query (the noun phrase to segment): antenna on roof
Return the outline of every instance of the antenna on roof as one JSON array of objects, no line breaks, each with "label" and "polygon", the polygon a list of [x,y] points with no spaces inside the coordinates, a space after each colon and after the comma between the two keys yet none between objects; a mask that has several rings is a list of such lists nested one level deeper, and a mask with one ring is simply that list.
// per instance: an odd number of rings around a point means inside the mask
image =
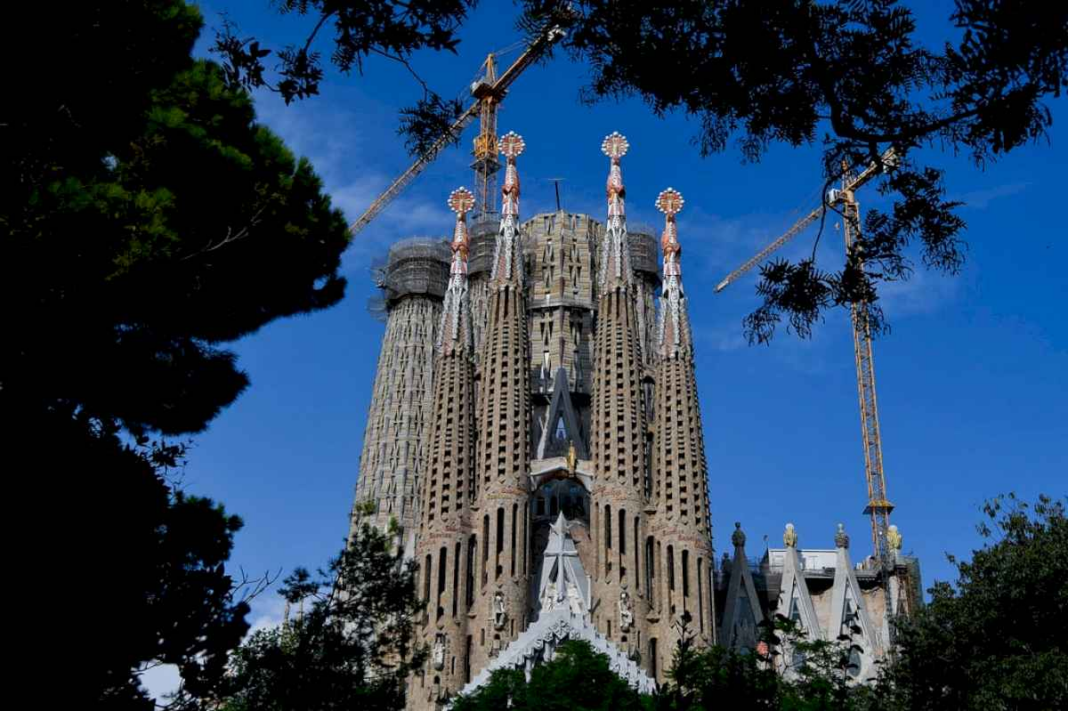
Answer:
[{"label": "antenna on roof", "polygon": [[548,178],[547,181],[554,184],[556,200],[556,207],[557,211],[561,211],[561,203],[559,185],[560,181],[561,182],[565,180],[562,178]]}]

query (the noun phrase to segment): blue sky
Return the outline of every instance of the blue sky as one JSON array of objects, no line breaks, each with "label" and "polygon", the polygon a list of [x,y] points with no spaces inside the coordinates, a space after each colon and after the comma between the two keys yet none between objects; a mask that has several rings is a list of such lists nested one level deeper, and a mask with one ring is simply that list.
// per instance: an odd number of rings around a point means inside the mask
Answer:
[{"label": "blue sky", "polygon": [[[559,55],[550,65],[532,67],[515,84],[500,116],[500,130],[522,133],[529,148],[520,160],[524,217],[554,208],[550,178],[560,178],[564,209],[602,217],[606,161],[598,149],[604,135],[618,129],[633,146],[624,163],[630,220],[661,224],[652,201],[668,185],[683,192],[687,206],[679,217],[684,273],[694,328],[717,549],[722,550],[735,520],[749,533],[749,555],[761,555],[764,535],[775,547],[788,520],[796,525],[803,547],[831,547],[836,523],[845,522],[858,557],[870,549],[852,346],[846,311],[829,313],[810,342],[782,332],[769,347],[749,347],[742,337],[741,319],[757,305],[753,276],[714,296],[710,287],[815,204],[820,183],[818,149],[775,148],[758,165],[743,165],[736,150],[701,160],[690,141],[697,127],[682,116],[655,117],[637,100],[582,106],[577,99],[586,71]],[[1032,500],[1039,491],[1064,496],[1068,458],[1068,327],[1065,322],[1064,172],[1068,164],[1068,99],[1050,103],[1057,123],[1049,139],[978,171],[965,157],[939,156],[951,195],[966,202],[968,255],[962,275],[946,278],[918,267],[912,281],[885,287],[882,293],[893,331],[877,342],[875,355],[888,490],[907,550],[921,557],[926,584],[953,576],[943,552],[965,555],[980,543],[974,528],[983,499],[1011,490]],[[460,149],[449,150],[356,241],[343,260],[350,287],[343,303],[326,313],[280,321],[233,345],[253,386],[194,441],[184,481],[190,491],[215,498],[245,520],[231,563],[251,574],[322,564],[339,549],[346,534],[382,327],[365,309],[374,292],[367,269],[393,240],[413,235],[446,235],[452,223],[444,202],[452,188],[469,184],[470,128]],[[337,204],[351,220],[410,162],[395,132],[397,109],[416,100],[420,90],[400,65],[372,58],[361,77],[329,73],[321,95],[289,107],[267,93],[257,97],[258,117],[315,164]],[[514,43],[511,3],[483,2],[464,28],[459,55],[419,55],[413,62],[431,85],[447,97],[469,85],[486,52]],[[301,41],[308,23],[275,16],[266,1],[214,0],[201,6],[210,26],[226,11],[242,30],[276,46]],[[922,37],[938,42],[949,3],[923,3]],[[832,229],[819,248],[826,267],[841,260],[840,237]],[[278,613],[274,595],[258,600],[254,617],[262,622]],[[812,230],[781,253],[795,258],[811,249]],[[874,193],[860,194],[862,208],[883,204]]]}]

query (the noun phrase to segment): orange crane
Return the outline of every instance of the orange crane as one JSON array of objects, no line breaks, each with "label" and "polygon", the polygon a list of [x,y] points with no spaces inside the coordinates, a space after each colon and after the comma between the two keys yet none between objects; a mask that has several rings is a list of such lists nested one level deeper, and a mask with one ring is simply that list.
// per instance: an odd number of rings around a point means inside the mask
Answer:
[{"label": "orange crane", "polygon": [[532,64],[564,34],[558,26],[551,26],[541,33],[509,67],[498,77],[496,71],[496,54],[490,53],[479,69],[485,69],[483,76],[472,85],[471,92],[475,100],[414,163],[396,178],[350,227],[351,235],[357,235],[430,164],[444,148],[457,141],[464,129],[478,115],[480,122],[480,131],[474,142],[474,163],[476,190],[476,212],[478,216],[495,211],[496,197],[496,174],[498,170],[496,125],[499,106],[509,88],[522,72]]},{"label": "orange crane", "polygon": [[[886,567],[891,559],[888,540],[889,516],[893,508],[887,497],[877,405],[871,331],[866,302],[851,306],[852,325],[868,498],[864,513],[870,516],[874,555]],[[842,186],[840,190],[831,190],[825,202],[803,217],[781,236],[724,278],[714,289],[718,293],[793,238],[814,221],[829,207],[841,206],[845,246],[848,252],[853,243],[855,231],[859,228],[859,207],[854,192],[897,161],[894,149],[890,148],[856,177],[843,165]]]}]

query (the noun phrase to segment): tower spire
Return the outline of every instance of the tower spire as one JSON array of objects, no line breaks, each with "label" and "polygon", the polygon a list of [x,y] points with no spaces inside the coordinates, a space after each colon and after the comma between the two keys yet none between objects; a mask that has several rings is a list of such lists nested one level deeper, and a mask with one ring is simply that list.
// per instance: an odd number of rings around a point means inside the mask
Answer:
[{"label": "tower spire", "polygon": [[608,215],[601,250],[601,265],[598,280],[598,285],[601,291],[621,285],[628,286],[632,283],[625,209],[625,189],[621,168],[621,159],[629,150],[629,141],[616,131],[604,138],[601,148],[602,152],[610,158],[610,168],[606,185],[606,192],[608,207]]},{"label": "tower spire", "polygon": [[[668,585],[665,595],[668,614],[660,623],[659,635],[667,635],[674,618],[688,612],[694,621],[694,630],[706,644],[714,640],[714,598],[708,575],[714,565],[709,518],[707,465],[685,296],[682,288],[680,254],[676,216],[685,202],[678,191],[668,188],[659,194],[655,206],[666,215],[662,240],[664,282],[658,336],[660,355],[657,365],[654,437],[654,495],[657,505],[656,541],[665,545],[669,555],[681,569],[683,586]],[[688,588],[687,580],[696,581]],[[745,543],[739,529],[738,538]]]},{"label": "tower spire", "polygon": [[502,193],[501,220],[495,251],[491,281],[495,283],[510,282],[518,284],[522,281],[522,260],[518,250],[519,234],[518,225],[519,211],[520,183],[515,159],[525,150],[525,143],[521,136],[511,131],[500,138],[500,150],[507,160]]},{"label": "tower spire", "polygon": [[680,348],[688,347],[688,317],[685,309],[681,265],[681,246],[678,240],[677,224],[675,217],[681,210],[685,201],[678,191],[669,187],[660,193],[655,203],[657,208],[665,214],[665,225],[661,242],[663,257],[663,273],[664,281],[661,299],[661,319],[658,331],[658,343],[661,357],[666,358],[677,357]]},{"label": "tower spire", "polygon": [[470,351],[472,342],[471,327],[467,302],[468,292],[468,257],[470,242],[466,222],[466,215],[474,206],[474,195],[464,186],[453,191],[448,198],[448,206],[456,215],[453,240],[450,245],[452,253],[449,282],[445,292],[441,327],[439,331],[438,346],[439,352],[446,354],[451,353],[455,348]]}]

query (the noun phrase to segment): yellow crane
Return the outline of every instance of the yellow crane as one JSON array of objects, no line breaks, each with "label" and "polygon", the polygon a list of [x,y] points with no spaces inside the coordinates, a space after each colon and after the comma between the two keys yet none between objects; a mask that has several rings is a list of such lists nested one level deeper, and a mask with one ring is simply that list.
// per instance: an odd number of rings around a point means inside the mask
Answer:
[{"label": "yellow crane", "polygon": [[[868,499],[864,512],[871,517],[872,538],[875,557],[885,566],[890,561],[890,550],[887,538],[890,514],[893,508],[887,497],[877,403],[871,331],[867,303],[858,303],[851,306],[852,325]],[[718,293],[788,242],[823,214],[824,210],[833,207],[841,207],[844,239],[847,252],[851,248],[859,225],[859,206],[854,192],[897,161],[894,149],[890,148],[858,175],[852,176],[847,165],[843,164],[842,185],[841,190],[831,190],[826,199],[826,205],[822,204],[803,217],[782,235],[723,279],[714,289]]]},{"label": "yellow crane", "polygon": [[362,230],[426,168],[445,147],[457,141],[462,132],[477,115],[480,120],[480,131],[474,142],[474,163],[476,190],[476,212],[478,216],[495,211],[496,195],[496,174],[500,166],[497,156],[497,142],[496,129],[498,108],[508,89],[521,73],[532,64],[564,34],[557,25],[544,30],[501,75],[497,77],[496,54],[490,53],[479,69],[485,73],[470,88],[475,100],[414,163],[396,178],[350,227],[350,231],[354,236]]}]

